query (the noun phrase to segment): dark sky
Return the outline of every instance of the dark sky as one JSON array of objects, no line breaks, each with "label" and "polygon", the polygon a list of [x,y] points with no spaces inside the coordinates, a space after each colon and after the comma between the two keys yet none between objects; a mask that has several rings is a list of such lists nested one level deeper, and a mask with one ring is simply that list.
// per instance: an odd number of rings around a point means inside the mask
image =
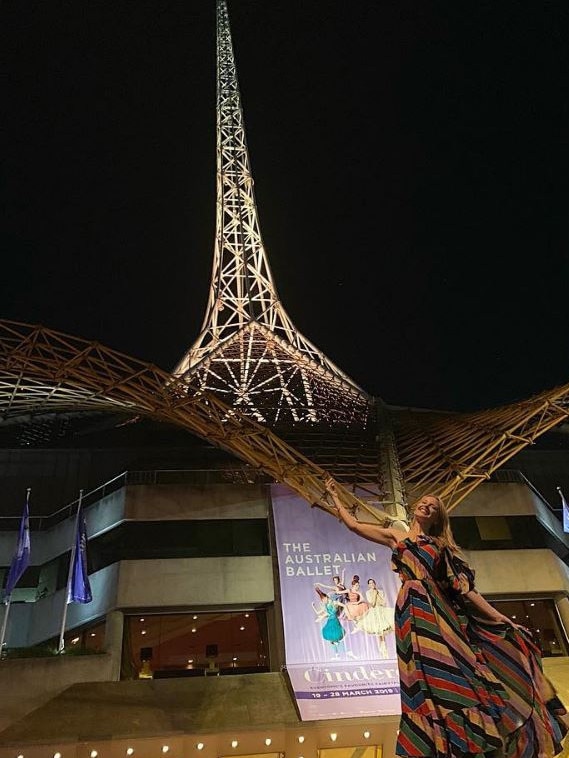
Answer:
[{"label": "dark sky", "polygon": [[[567,75],[567,2],[527,3],[511,0],[467,3],[390,0],[373,2],[233,0],[229,7],[262,230],[281,298],[297,327],[367,390],[393,403],[464,410],[514,400],[569,380]],[[207,298],[213,248],[215,185],[215,5],[213,0],[66,2],[12,0],[3,6],[3,38],[7,41],[6,152],[3,193],[1,317],[38,323],[101,342],[169,369],[198,334]]]}]

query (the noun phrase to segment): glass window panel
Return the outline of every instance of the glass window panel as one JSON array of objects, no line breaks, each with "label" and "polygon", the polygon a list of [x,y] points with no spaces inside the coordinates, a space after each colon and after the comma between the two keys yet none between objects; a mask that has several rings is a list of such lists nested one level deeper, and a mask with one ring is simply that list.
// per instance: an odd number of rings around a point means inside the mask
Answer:
[{"label": "glass window panel", "polygon": [[559,620],[554,600],[550,598],[522,598],[520,599],[512,599],[492,601],[492,605],[502,613],[516,622],[525,626],[530,630],[541,650],[543,657],[562,656],[567,655],[567,642],[561,626]]},{"label": "glass window panel", "polygon": [[123,678],[135,678],[143,667],[145,676],[151,671],[156,678],[202,675],[207,673],[224,674],[257,672],[268,670],[266,627],[263,611],[245,611],[241,612],[208,612],[181,614],[134,615],[126,617],[123,656],[125,663],[123,667]]}]

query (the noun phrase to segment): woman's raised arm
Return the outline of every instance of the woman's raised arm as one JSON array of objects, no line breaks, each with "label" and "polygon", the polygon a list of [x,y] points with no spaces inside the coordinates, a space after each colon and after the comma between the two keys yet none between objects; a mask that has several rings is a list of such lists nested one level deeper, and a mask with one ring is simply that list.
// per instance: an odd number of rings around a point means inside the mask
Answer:
[{"label": "woman's raised arm", "polygon": [[331,477],[326,480],[326,487],[327,491],[331,496],[337,511],[339,519],[353,532],[369,540],[388,547],[395,548],[396,544],[407,536],[406,532],[391,528],[387,528],[371,524],[359,522],[345,507],[342,503],[338,495],[334,480]]}]

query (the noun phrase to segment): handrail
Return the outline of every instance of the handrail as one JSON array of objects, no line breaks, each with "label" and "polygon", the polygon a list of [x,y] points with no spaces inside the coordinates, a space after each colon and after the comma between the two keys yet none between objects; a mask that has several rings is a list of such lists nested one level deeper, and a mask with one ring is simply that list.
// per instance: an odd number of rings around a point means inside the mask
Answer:
[{"label": "handrail", "polygon": [[492,474],[490,481],[498,483],[519,483],[524,485],[531,489],[536,496],[542,501],[551,512],[558,513],[562,511],[562,507],[554,507],[547,499],[525,475],[523,472],[517,469],[500,469]]},{"label": "handrail", "polygon": [[[83,495],[82,503],[84,507],[90,506],[126,486],[134,486],[164,484],[189,483],[202,484],[229,483],[253,484],[270,481],[262,472],[243,466],[238,467],[207,469],[159,469],[124,471],[106,482]],[[79,500],[77,498],[48,515],[34,516],[30,514],[30,527],[37,532],[49,529],[72,515],[77,508]],[[13,522],[15,531],[21,518],[21,514],[10,516],[0,515],[0,530],[9,530],[9,525]]]},{"label": "handrail", "polygon": [[[197,483],[201,484],[226,483],[257,484],[270,481],[268,477],[257,470],[244,466],[239,467],[196,469],[174,469],[126,470],[83,495],[83,504],[86,508],[125,486],[133,486],[184,483]],[[562,508],[554,508],[544,496],[519,469],[500,469],[492,474],[491,481],[498,483],[517,483],[525,485],[554,513],[559,513]],[[39,516],[30,516],[30,525],[34,530],[41,531],[48,529],[72,515],[78,504],[78,497],[50,514]],[[0,530],[5,529],[13,521],[15,530],[22,514],[20,514],[12,516],[0,516]]]}]

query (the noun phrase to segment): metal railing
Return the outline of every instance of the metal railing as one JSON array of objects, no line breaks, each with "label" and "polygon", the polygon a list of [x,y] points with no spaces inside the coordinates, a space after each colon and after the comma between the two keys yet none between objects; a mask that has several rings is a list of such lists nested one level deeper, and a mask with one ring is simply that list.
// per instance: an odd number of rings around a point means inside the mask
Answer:
[{"label": "metal railing", "polygon": [[[165,469],[125,471],[101,485],[83,494],[83,507],[87,507],[96,503],[126,486],[188,484],[199,486],[206,486],[214,484],[258,484],[270,481],[263,473],[255,469],[241,466],[237,468],[203,469]],[[79,500],[77,498],[50,514],[38,516],[30,515],[30,528],[35,531],[47,530],[68,518],[76,512]],[[0,530],[17,530],[22,514],[10,516],[0,516]]]},{"label": "metal railing", "polygon": [[[126,486],[186,484],[205,486],[216,484],[258,484],[270,482],[269,478],[257,469],[241,466],[241,467],[209,469],[160,469],[125,471],[83,495],[83,507],[92,505]],[[490,481],[496,483],[516,483],[526,485],[543,502],[552,513],[559,514],[562,508],[553,507],[545,497],[522,472],[516,469],[500,469],[492,474]],[[74,514],[78,504],[78,498],[48,515],[30,516],[30,525],[33,530],[47,530]],[[12,516],[0,516],[0,530],[17,530],[21,514]]]},{"label": "metal railing", "polygon": [[490,480],[491,482],[502,483],[518,483],[527,486],[546,506],[552,513],[560,513],[562,509],[559,507],[554,507],[548,500],[535,486],[520,470],[514,469],[500,469],[493,473]]}]

